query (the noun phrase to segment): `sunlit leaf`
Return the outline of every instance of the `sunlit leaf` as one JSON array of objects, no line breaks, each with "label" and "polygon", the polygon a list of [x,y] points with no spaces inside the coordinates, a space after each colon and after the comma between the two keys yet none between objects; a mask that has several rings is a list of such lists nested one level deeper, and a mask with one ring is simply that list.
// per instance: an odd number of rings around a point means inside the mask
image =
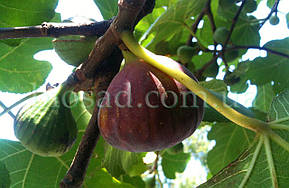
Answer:
[{"label": "sunlit leaf", "polygon": [[98,7],[102,15],[105,20],[109,19],[116,15],[118,11],[118,0],[94,0],[94,1]]},{"label": "sunlit leaf", "polygon": [[174,173],[178,172],[180,173],[184,171],[189,160],[191,155],[188,153],[184,153],[182,152],[175,155],[171,155],[166,152],[162,155],[162,160],[161,162],[162,168],[166,177],[170,179],[174,179],[176,178],[176,174]]},{"label": "sunlit leaf", "polygon": [[241,127],[231,123],[218,123],[213,125],[211,130],[208,134],[208,140],[216,140],[216,146],[210,151],[209,151],[207,160],[208,166],[212,174],[216,174],[223,168],[229,164],[234,160],[247,148],[252,144],[254,137],[254,132],[245,129]]},{"label": "sunlit leaf", "polygon": [[6,167],[5,164],[0,161],[0,187],[3,188],[10,187],[10,183],[11,183],[9,172]]},{"label": "sunlit leaf", "polygon": [[168,8],[166,12],[160,16],[158,20],[153,26],[150,31],[150,33],[155,33],[155,36],[154,43],[170,38],[177,33],[185,29],[184,25],[188,19],[189,19],[193,16],[195,16],[200,13],[201,10],[204,6],[206,1],[188,0],[179,0],[176,4]]},{"label": "sunlit leaf", "polygon": [[272,85],[269,83],[266,84],[261,86],[258,86],[257,89],[257,95],[254,101],[253,102],[253,106],[262,111],[267,112],[268,112],[274,96],[276,94],[274,94]]},{"label": "sunlit leaf", "polygon": [[36,89],[44,83],[46,78],[53,67],[48,62],[38,61],[32,58],[34,54],[42,49],[46,49],[51,48],[51,39],[47,39],[43,38],[39,39],[33,38],[35,39],[28,39],[22,40],[21,44],[17,46],[13,47],[0,43],[0,90],[3,91],[18,93],[23,93],[32,91]]},{"label": "sunlit leaf", "polygon": [[42,23],[42,22],[51,20],[54,16],[55,13],[54,10],[57,6],[58,0],[50,0],[42,1],[26,0],[24,4],[23,1],[19,0],[2,0],[0,3],[0,27],[12,27],[17,26],[38,25]]},{"label": "sunlit leaf", "polygon": [[[273,129],[273,133],[266,134],[260,133],[252,143],[248,150],[245,149],[243,153],[234,161],[229,164],[208,181],[200,186],[198,187],[215,187],[213,188],[222,187],[287,187],[289,180],[289,173],[287,165],[289,161],[289,118],[289,91],[287,90],[274,98],[268,114],[268,119]],[[227,151],[220,146],[228,143],[232,144],[232,139],[227,136],[226,139],[216,143],[215,147],[212,151],[216,148],[220,148],[219,155]],[[215,153],[209,153],[208,160],[210,158],[214,159],[211,164],[208,162],[210,168],[215,168],[218,163],[218,159],[221,160],[218,154],[212,155]],[[246,139],[241,138],[238,143],[234,143],[234,147],[239,148],[241,143],[242,145]],[[239,133],[238,137],[240,137]],[[269,136],[274,135],[276,136]]]},{"label": "sunlit leaf", "polygon": [[107,144],[106,147],[105,151],[105,155],[103,163],[104,166],[112,176],[117,177],[118,177],[123,174],[127,174],[131,176],[134,176],[142,174],[147,168],[143,162],[142,158],[144,157],[145,153],[137,153],[120,150],[111,146]]}]

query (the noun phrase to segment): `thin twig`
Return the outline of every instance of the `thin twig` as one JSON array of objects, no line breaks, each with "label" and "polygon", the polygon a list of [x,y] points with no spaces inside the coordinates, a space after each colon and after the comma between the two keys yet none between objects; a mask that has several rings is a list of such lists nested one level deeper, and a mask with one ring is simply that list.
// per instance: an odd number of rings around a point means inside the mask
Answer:
[{"label": "thin twig", "polygon": [[[9,114],[11,115],[9,112],[11,112],[12,109],[18,105],[31,98],[39,95],[43,93],[44,92],[36,92],[34,93],[33,93],[21,99],[10,106],[9,107],[5,107],[4,110],[0,113],[0,117],[1,116],[8,112]],[[3,107],[2,105],[6,106],[1,102],[0,102],[1,103],[0,105]]]},{"label": "thin twig", "polygon": [[56,37],[68,35],[74,35],[97,36],[102,36],[108,28],[112,22],[112,18],[110,20],[98,22],[94,22],[81,24],[71,23],[49,23],[45,22],[41,25],[37,26],[17,27],[5,28],[0,28],[0,39],[19,38],[45,37]]},{"label": "thin twig", "polygon": [[273,50],[265,47],[253,46],[247,46],[235,45],[230,48],[235,49],[257,49],[266,51],[272,54],[278,55],[286,58],[289,58],[289,55],[284,53]]},{"label": "thin twig", "polygon": [[156,153],[155,151],[156,157],[156,158],[152,167],[150,171],[153,172],[157,170],[158,166],[159,157],[160,153],[158,150]]},{"label": "thin twig", "polygon": [[97,111],[98,111],[97,107],[96,107],[90,120],[87,128],[82,138],[82,140],[79,146],[76,154],[68,172],[67,173],[60,184],[60,187],[65,188],[77,188],[81,187],[82,184],[85,176],[86,170],[94,149],[100,134],[99,131],[97,124]]},{"label": "thin twig", "polygon": [[10,116],[14,119],[17,117],[8,109],[8,107],[1,101],[0,100],[0,105],[3,109],[4,110],[0,113],[3,114],[1,113],[5,114],[2,112],[6,112],[7,111]]},{"label": "thin twig", "polygon": [[[210,3],[209,3],[207,8],[207,12],[206,13],[210,22],[212,31],[214,33],[216,29],[216,26],[213,14],[211,8]],[[216,40],[215,42],[214,40],[214,54],[212,55],[216,56],[217,44]]]},{"label": "thin twig", "polygon": [[227,72],[229,68],[229,67],[227,62],[225,56],[226,49],[232,34],[239,17],[244,6],[246,2],[246,0],[242,0],[242,3],[237,12],[232,21],[232,25],[231,26],[227,37],[225,41],[222,49],[221,56],[225,65]]},{"label": "thin twig", "polygon": [[[211,0],[208,0],[208,1],[203,9],[196,19],[194,23],[191,28],[191,31],[194,33],[196,33],[198,26],[200,22],[206,13],[207,11],[208,6],[210,6],[210,4]],[[188,39],[186,44],[189,46],[192,46],[192,42],[193,36],[192,33],[189,37],[189,39]]]},{"label": "thin twig", "polygon": [[259,31],[261,29],[267,20],[269,20],[273,13],[277,11],[278,5],[280,1],[281,0],[275,0],[275,2],[269,14],[268,15],[259,26],[258,29]]},{"label": "thin twig", "polygon": [[232,25],[231,26],[227,37],[223,46],[223,50],[224,52],[230,39],[236,24],[243,8],[246,2],[246,0],[242,0],[242,3],[237,12],[232,21]]},{"label": "thin twig", "polygon": [[209,0],[207,6],[206,15],[207,15],[211,25],[212,31],[215,32],[216,28],[216,26],[213,15],[210,4],[211,2],[211,0]]}]

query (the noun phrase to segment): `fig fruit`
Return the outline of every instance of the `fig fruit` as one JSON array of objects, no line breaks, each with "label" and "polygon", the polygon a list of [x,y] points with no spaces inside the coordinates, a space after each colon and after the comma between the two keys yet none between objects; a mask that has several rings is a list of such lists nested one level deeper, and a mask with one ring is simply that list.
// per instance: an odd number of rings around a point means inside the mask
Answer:
[{"label": "fig fruit", "polygon": [[[166,74],[152,66],[140,60],[126,64],[122,70],[114,77],[108,88],[100,106],[98,117],[98,126],[103,137],[108,143],[117,148],[134,152],[144,152],[161,150],[177,144],[192,134],[200,123],[203,117],[203,101],[192,93],[183,85]],[[184,70],[180,64],[176,69]],[[191,78],[196,79],[190,72]]]},{"label": "fig fruit", "polygon": [[273,16],[269,19],[269,23],[272,25],[277,25],[279,23],[279,19],[278,16],[275,15]]},{"label": "fig fruit", "polygon": [[217,43],[224,44],[229,34],[229,30],[225,27],[220,27],[218,28],[217,28],[213,35],[214,42],[215,40]]},{"label": "fig fruit", "polygon": [[61,86],[60,87],[52,89],[43,94],[31,99],[32,101],[28,103],[21,108],[17,114],[14,124],[14,131],[15,135],[26,148],[32,152],[39,155],[44,156],[59,156],[68,151],[73,144],[76,138],[77,134],[77,127],[70,110],[67,105],[67,100],[66,91],[68,91]]},{"label": "fig fruit", "polygon": [[67,64],[75,66],[78,66],[88,58],[89,54],[93,48],[95,42],[97,38],[95,37],[75,36],[62,36],[64,37],[60,37],[53,40],[53,44],[55,51],[61,59],[67,63]]},{"label": "fig fruit", "polygon": [[179,60],[182,64],[186,64],[191,62],[192,57],[198,53],[198,52],[197,48],[191,47],[192,46],[182,45],[184,46],[180,46],[177,50],[177,55],[179,59]]}]

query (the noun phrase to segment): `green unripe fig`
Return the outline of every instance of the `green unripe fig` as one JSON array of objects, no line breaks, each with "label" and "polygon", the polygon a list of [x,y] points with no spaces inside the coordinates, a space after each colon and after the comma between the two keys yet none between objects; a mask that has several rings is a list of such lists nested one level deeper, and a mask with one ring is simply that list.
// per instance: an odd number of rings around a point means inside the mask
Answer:
[{"label": "green unripe fig", "polygon": [[210,66],[206,68],[203,74],[203,76],[208,77],[216,77],[219,71],[219,67],[216,61],[215,61],[210,65],[208,65]]},{"label": "green unripe fig", "polygon": [[89,54],[93,48],[97,37],[72,36],[64,36],[54,39],[53,42],[54,48],[59,57],[63,60],[69,65],[78,66],[88,58]]},{"label": "green unripe fig", "polygon": [[249,13],[254,12],[257,8],[257,2],[254,0],[247,0],[244,6],[245,11]]},{"label": "green unripe fig", "polygon": [[182,64],[186,64],[191,62],[192,57],[198,53],[198,52],[197,48],[191,47],[192,46],[182,45],[184,46],[180,46],[177,50],[177,55],[179,59],[179,60]]},{"label": "green unripe fig", "polygon": [[235,60],[239,55],[239,51],[237,50],[228,50],[230,49],[226,50],[225,54],[224,55],[227,62],[230,62]]},{"label": "green unripe fig", "polygon": [[[87,106],[85,104],[86,99],[87,101],[85,94],[81,92],[76,93],[72,92],[70,95],[70,104],[71,108],[70,109],[73,117],[76,122],[78,129],[82,129],[81,130],[86,128],[91,117],[91,113],[87,110]],[[89,99],[89,105],[91,101],[92,102],[93,99]],[[95,99],[93,102],[95,103]]]},{"label": "green unripe fig", "polygon": [[269,23],[272,25],[277,25],[279,23],[279,19],[277,15],[272,16],[269,20]]},{"label": "green unripe fig", "polygon": [[173,155],[183,152],[184,147],[183,143],[180,143],[170,148],[166,149],[167,153],[171,154],[172,155]]},{"label": "green unripe fig", "polygon": [[67,91],[64,86],[60,86],[49,90],[47,92],[36,97],[31,99],[32,101],[28,103],[21,108],[17,114],[14,124],[14,131],[15,135],[26,148],[32,152],[39,155],[44,156],[59,156],[63,154],[70,149],[74,142],[76,138],[77,134],[77,127],[70,110],[69,106]]},{"label": "green unripe fig", "polygon": [[224,44],[229,34],[229,30],[225,27],[220,27],[218,28],[217,28],[213,35],[214,42],[215,40],[217,43]]}]

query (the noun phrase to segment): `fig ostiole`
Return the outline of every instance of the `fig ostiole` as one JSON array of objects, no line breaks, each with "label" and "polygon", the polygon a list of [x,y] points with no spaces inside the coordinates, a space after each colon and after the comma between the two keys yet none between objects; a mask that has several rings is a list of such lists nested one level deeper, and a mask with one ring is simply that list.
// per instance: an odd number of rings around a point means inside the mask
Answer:
[{"label": "fig ostiole", "polygon": [[19,140],[22,144],[25,147],[32,152],[39,155],[44,156],[59,156],[63,154],[70,149],[74,142],[77,136],[77,127],[70,110],[68,100],[69,90],[62,86],[51,89],[44,93],[36,97],[31,99],[31,101],[22,107],[17,114],[14,124],[14,131],[15,135]]},{"label": "fig ostiole", "polygon": [[[197,97],[184,86],[180,83],[163,72],[141,60],[137,60],[126,64],[122,70],[117,74],[110,84],[100,106],[98,117],[98,126],[103,137],[108,143],[117,148],[134,152],[144,152],[161,150],[170,147],[179,143],[192,134],[200,123],[203,117],[203,101]],[[178,69],[181,70],[183,66],[179,65]]]}]

